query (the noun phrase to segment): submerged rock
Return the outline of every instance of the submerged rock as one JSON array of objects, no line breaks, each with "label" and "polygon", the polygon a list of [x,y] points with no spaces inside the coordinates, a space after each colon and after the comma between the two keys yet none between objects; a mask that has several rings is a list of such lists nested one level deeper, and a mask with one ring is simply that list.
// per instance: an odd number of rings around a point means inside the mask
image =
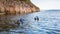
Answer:
[{"label": "submerged rock", "polygon": [[18,26],[19,23],[17,22],[19,19],[21,14],[25,14],[35,12],[39,11],[39,8],[34,5],[29,1],[31,0],[0,0],[0,28],[10,28]]}]

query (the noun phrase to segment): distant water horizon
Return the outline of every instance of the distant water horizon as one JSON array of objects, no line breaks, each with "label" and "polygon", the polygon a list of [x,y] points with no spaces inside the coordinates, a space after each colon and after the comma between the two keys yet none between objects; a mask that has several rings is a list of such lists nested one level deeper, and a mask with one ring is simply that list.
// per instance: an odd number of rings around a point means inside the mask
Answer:
[{"label": "distant water horizon", "polygon": [[44,9],[46,10],[42,9],[41,11],[46,11],[44,10],[49,11],[60,11],[60,9]]}]

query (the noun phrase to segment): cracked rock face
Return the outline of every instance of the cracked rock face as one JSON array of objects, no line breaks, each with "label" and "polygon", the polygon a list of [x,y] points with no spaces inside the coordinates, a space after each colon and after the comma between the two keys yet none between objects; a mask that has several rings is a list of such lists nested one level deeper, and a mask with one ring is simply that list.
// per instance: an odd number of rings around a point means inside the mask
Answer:
[{"label": "cracked rock face", "polygon": [[17,21],[19,20],[20,16],[20,14],[25,14],[35,12],[39,11],[39,8],[34,5],[29,1],[31,0],[0,0],[0,28],[8,28],[17,26],[19,23]]}]

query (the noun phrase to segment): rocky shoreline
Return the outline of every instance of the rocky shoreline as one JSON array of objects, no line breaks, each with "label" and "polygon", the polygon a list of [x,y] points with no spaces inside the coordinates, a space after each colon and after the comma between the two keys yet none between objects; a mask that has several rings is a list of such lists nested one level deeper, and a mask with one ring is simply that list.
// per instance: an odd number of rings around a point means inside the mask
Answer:
[{"label": "rocky shoreline", "polygon": [[39,10],[39,8],[32,4],[30,0],[25,0],[27,1],[21,0],[0,0],[0,31],[2,27],[2,29],[5,28],[11,28],[17,26],[18,26],[19,23],[17,22],[19,19],[21,14],[25,14],[34,12],[38,12]]}]

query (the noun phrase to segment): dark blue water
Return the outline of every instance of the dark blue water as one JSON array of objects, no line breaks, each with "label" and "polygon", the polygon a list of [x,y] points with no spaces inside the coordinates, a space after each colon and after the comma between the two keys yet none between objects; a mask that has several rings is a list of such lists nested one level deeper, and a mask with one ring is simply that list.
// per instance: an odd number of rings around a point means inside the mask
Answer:
[{"label": "dark blue water", "polygon": [[[33,13],[25,15],[21,17],[21,18],[25,19],[22,21],[24,22],[23,25],[20,21],[20,26],[15,29],[11,29],[10,31],[11,33],[9,34],[17,34],[21,33],[19,34],[60,34],[60,11],[41,11],[39,12]],[[34,20],[34,19],[37,15],[39,19],[38,21]],[[19,32],[19,33],[18,33],[18,32]]]}]

